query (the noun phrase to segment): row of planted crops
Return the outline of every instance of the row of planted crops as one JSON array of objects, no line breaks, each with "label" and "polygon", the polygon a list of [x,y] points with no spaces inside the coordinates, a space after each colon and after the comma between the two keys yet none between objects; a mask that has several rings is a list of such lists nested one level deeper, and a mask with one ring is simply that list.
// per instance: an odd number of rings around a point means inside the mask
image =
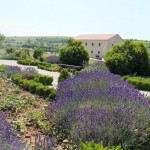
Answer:
[{"label": "row of planted crops", "polygon": [[[56,96],[54,101],[51,101],[49,105],[46,109],[46,114],[48,118],[50,126],[50,130],[45,133],[44,140],[40,139],[40,136],[37,137],[37,141],[35,144],[35,149],[44,150],[50,150],[57,149],[57,146],[61,144],[65,139],[69,142],[67,145],[68,149],[91,150],[105,150],[110,149],[119,150],[123,149],[132,150],[150,150],[150,99],[143,95],[130,84],[122,79],[118,76],[106,71],[93,70],[91,71],[84,71],[58,84]],[[11,143],[12,139],[16,139],[15,135],[12,133],[9,126],[2,125],[0,134],[1,138],[1,143],[4,142],[12,148],[13,142]],[[18,146],[17,150],[21,149],[26,146],[22,144],[20,142],[15,142],[14,146]],[[2,123],[4,119],[5,117],[1,117]],[[8,124],[5,121],[3,124]],[[23,146],[20,148],[19,146]]]}]

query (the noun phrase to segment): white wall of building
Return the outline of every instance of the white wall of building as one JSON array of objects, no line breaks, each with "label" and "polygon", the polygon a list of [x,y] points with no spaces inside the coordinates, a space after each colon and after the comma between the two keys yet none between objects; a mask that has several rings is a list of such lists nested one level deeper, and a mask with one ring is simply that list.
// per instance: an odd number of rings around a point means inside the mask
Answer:
[{"label": "white wall of building", "polygon": [[89,55],[91,58],[95,58],[96,55],[99,55],[100,58],[104,58],[104,56],[107,50],[111,49],[114,44],[118,43],[122,43],[123,41],[123,40],[117,33],[116,35],[109,39],[105,40],[81,40],[83,45],[84,46],[85,46],[89,53]]}]

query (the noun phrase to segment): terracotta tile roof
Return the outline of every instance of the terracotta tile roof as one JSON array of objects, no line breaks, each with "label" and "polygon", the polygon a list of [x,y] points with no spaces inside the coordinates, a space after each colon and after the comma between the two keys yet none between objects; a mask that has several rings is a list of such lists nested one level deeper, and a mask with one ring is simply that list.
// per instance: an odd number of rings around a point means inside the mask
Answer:
[{"label": "terracotta tile roof", "polygon": [[75,39],[80,40],[107,40],[111,38],[116,35],[118,34],[86,34],[88,35],[84,34],[86,35],[79,35],[75,37]]}]

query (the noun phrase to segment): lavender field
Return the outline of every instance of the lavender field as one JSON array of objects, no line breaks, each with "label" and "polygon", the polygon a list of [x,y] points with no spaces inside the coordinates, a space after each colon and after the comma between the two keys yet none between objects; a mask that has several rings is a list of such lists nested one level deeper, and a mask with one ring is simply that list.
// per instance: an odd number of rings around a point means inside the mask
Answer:
[{"label": "lavender field", "polygon": [[57,91],[56,102],[52,102],[48,107],[47,112],[49,113],[50,123],[54,126],[52,130],[54,135],[58,141],[65,139],[67,139],[75,144],[79,144],[80,140],[84,142],[93,140],[95,143],[103,142],[104,146],[110,145],[113,146],[122,145],[122,148],[133,149],[140,149],[142,150],[147,149],[149,141],[150,131],[150,100],[143,95],[130,84],[124,81],[118,76],[114,75],[107,71],[89,71],[87,72],[83,72],[79,75],[62,82],[58,85]]},{"label": "lavender field", "polygon": [[[110,146],[110,149],[116,150],[118,146],[123,150],[149,150],[150,146],[150,103],[150,99],[146,97],[142,94],[130,84],[122,79],[118,76],[113,74],[101,67],[105,70],[85,70],[77,75],[75,75],[58,84],[57,88],[57,92],[55,100],[51,101],[47,107],[46,106],[45,114],[47,117],[47,121],[49,122],[50,130],[43,132],[45,136],[37,135],[36,134],[35,139],[34,148],[36,150],[57,150],[59,145],[66,139],[69,143],[68,149],[77,149],[81,150],[80,145],[81,141],[84,143],[88,141],[92,141],[95,143],[102,143],[104,147]],[[11,127],[9,123],[5,121],[5,116],[1,114],[1,134],[0,132],[1,139],[0,144],[5,146],[1,150],[12,149],[21,150],[27,148],[27,144],[21,142],[21,139],[16,138],[16,133]],[[11,75],[14,72],[10,72],[11,69],[8,70]],[[16,68],[19,73],[21,71]],[[16,141],[11,143],[11,140]],[[29,72],[32,70],[28,70]]]}]

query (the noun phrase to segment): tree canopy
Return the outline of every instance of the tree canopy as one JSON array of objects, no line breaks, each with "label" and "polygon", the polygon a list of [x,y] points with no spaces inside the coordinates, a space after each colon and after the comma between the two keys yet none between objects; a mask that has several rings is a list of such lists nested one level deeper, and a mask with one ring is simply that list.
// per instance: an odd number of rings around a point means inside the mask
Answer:
[{"label": "tree canopy", "polygon": [[59,58],[60,62],[64,64],[73,65],[80,66],[89,61],[89,56],[88,52],[82,44],[82,42],[74,39],[73,38],[69,38],[71,39],[68,39],[68,44],[64,46],[60,47],[59,52]]},{"label": "tree canopy", "polygon": [[33,55],[34,58],[37,59],[41,59],[44,52],[43,49],[39,48],[35,48]]},{"label": "tree canopy", "polygon": [[146,75],[148,70],[148,52],[144,42],[142,41],[140,41],[126,40],[121,44],[117,44],[113,46],[110,50],[106,52],[105,59],[105,63],[106,65],[112,73],[121,74],[121,75],[130,74]]}]

